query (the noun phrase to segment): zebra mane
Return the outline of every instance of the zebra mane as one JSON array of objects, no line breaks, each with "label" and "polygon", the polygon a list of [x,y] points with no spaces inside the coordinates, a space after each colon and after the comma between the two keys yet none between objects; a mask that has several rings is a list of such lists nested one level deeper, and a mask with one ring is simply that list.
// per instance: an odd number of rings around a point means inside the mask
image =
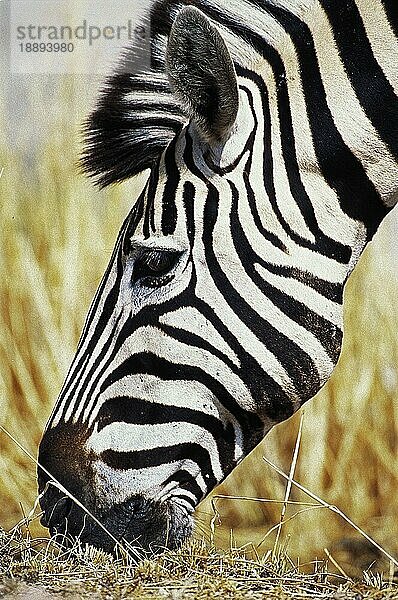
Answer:
[{"label": "zebra mane", "polygon": [[[116,70],[105,82],[95,108],[84,125],[84,150],[80,161],[83,171],[93,178],[100,187],[122,181],[150,167],[170,142],[188,121],[184,108],[172,93],[166,72],[166,53],[169,34],[176,15],[184,6],[191,5],[201,9],[210,19],[218,24],[220,17],[220,0],[156,0],[145,17],[143,24],[150,25],[145,29],[150,31],[150,68],[137,70],[139,55],[138,48],[133,46],[126,49]],[[235,66],[252,64],[253,52],[250,44],[246,44],[244,34],[240,34],[237,41],[225,26],[221,32],[227,36],[228,47]],[[253,10],[246,0],[230,0],[229,5],[238,26],[243,12]]]},{"label": "zebra mane", "polygon": [[83,172],[94,178],[95,183],[101,187],[122,181],[150,167],[187,121],[180,104],[172,93],[165,70],[165,61],[167,41],[174,15],[185,3],[160,0],[154,4],[149,14],[150,24],[150,67],[137,72],[136,48],[133,46],[126,49],[116,70],[105,82],[95,108],[83,126],[84,148],[80,161]]}]

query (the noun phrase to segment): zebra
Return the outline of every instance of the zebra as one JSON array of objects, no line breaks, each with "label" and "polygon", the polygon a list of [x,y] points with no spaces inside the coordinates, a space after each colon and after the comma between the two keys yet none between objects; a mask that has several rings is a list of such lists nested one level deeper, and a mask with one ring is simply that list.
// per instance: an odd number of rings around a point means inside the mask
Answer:
[{"label": "zebra", "polygon": [[[137,73],[128,72],[134,49],[126,50],[117,69],[106,80],[97,104],[86,123],[82,168],[101,187],[122,182],[148,169],[146,183],[121,228],[108,266],[89,310],[74,359],[40,443],[38,476],[44,525],[53,533],[66,532],[109,552],[120,539],[154,552],[179,546],[192,534],[194,508],[276,424],[288,418],[319,390],[329,378],[340,355],[343,332],[342,308],[344,286],[364,249],[398,199],[398,14],[394,0],[155,0],[146,16],[151,26],[151,66]],[[48,484],[52,477],[79,502]],[[83,504],[111,535],[85,514]]]}]

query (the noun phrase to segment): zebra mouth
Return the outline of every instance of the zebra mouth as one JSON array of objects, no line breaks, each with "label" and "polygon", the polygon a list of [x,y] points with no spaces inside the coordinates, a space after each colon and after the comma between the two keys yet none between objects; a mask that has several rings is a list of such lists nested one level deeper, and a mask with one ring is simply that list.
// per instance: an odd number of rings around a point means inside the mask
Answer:
[{"label": "zebra mouth", "polygon": [[44,513],[41,521],[44,526],[48,527],[52,536],[56,536],[62,545],[71,546],[78,539],[80,543],[87,543],[109,553],[115,553],[120,545],[128,550],[134,549],[134,555],[137,559],[149,554],[157,554],[166,549],[176,549],[191,535],[193,528],[193,519],[191,513],[181,504],[171,499],[165,502],[151,500],[140,495],[134,496],[121,503],[115,504],[104,514],[98,516],[95,520],[91,517],[71,500],[65,497],[55,497],[53,492],[51,499],[43,499],[41,502]]}]

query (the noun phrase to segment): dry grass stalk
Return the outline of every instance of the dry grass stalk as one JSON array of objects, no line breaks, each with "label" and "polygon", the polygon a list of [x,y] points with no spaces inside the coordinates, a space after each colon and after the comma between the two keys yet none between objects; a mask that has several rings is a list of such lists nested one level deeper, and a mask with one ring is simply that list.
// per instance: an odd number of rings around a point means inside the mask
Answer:
[{"label": "dry grass stalk", "polygon": [[398,568],[398,561],[370,536],[362,529],[357,525],[336,506],[328,503],[299,483],[292,479],[290,474],[287,475],[267,458],[263,457],[264,461],[289,482],[309,496],[318,502],[320,506],[326,508],[340,516],[344,520],[363,537],[383,554]]},{"label": "dry grass stalk", "polygon": [[302,412],[300,419],[299,427],[296,441],[292,459],[289,473],[289,477],[287,481],[285,494],[284,501],[281,512],[279,524],[277,530],[277,534],[275,540],[273,551],[274,557],[276,554],[280,538],[282,527],[285,517],[288,502],[290,495],[293,480],[298,457],[302,432],[303,421],[304,417],[304,412]]}]

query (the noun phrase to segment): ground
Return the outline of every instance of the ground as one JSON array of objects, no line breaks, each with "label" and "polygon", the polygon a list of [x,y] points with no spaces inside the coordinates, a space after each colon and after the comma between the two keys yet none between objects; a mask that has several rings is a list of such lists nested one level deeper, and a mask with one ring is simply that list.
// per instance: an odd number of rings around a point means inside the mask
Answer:
[{"label": "ground", "polygon": [[181,600],[210,600],[218,598],[240,600],[301,600],[322,598],[331,600],[398,599],[398,586],[392,581],[384,580],[380,574],[366,572],[361,582],[332,572],[327,563],[318,560],[306,565],[293,562],[282,548],[274,552],[269,551],[262,557],[256,556],[253,548],[232,548],[227,552],[220,551],[202,541],[192,540],[176,552],[167,551],[157,557],[148,558],[137,562],[128,555],[112,557],[91,547],[76,544],[67,550],[63,549],[52,539],[32,538],[27,529],[19,526],[8,532],[0,531],[0,597],[24,599],[77,598],[120,599],[124,598]]}]

